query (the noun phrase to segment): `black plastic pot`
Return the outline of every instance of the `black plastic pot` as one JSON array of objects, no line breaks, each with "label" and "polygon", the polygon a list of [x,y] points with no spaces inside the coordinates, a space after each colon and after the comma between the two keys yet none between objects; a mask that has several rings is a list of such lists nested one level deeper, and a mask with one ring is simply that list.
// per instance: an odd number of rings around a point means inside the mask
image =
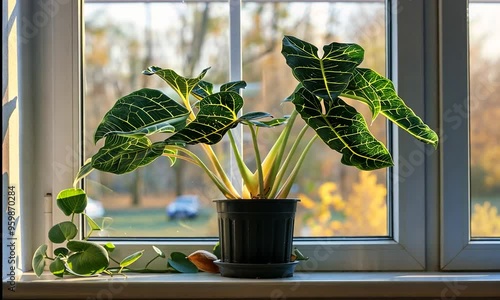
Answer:
[{"label": "black plastic pot", "polygon": [[221,257],[218,263],[222,276],[245,278],[268,278],[291,277],[297,262],[291,262],[294,222],[295,213],[298,199],[278,199],[274,200],[258,199],[256,200],[215,200],[217,207],[219,227],[219,235],[221,247]]}]

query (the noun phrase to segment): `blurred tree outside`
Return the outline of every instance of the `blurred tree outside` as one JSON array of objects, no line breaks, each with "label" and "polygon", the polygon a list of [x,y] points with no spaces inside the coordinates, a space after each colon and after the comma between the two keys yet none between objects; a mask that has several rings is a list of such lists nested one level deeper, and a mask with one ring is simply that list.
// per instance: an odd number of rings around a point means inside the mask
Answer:
[{"label": "blurred tree outside", "polygon": [[[500,208],[500,164],[497,160],[500,156],[500,132],[496,123],[500,118],[500,34],[497,29],[500,24],[497,17],[500,12],[500,3],[470,3],[469,8],[470,19],[469,23],[470,39],[469,47],[470,59],[469,69],[470,75],[470,105],[468,110],[470,119],[471,161],[471,233],[472,237],[500,237],[500,216],[497,212]],[[467,110],[462,107],[463,103],[458,103],[455,113],[462,118],[467,117]],[[455,123],[460,120],[454,119]]]}]

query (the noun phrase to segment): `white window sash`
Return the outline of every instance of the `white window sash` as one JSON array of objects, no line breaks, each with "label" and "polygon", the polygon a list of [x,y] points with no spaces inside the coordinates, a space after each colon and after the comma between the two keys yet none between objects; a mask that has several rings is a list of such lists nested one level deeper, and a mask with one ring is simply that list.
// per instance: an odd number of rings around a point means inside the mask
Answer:
[{"label": "white window sash", "polygon": [[470,157],[469,118],[460,117],[461,123],[453,122],[451,118],[459,116],[455,112],[457,104],[469,112],[469,72],[468,59],[469,55],[468,32],[468,0],[442,0],[439,8],[441,17],[440,30],[441,51],[440,55],[441,65],[441,129],[441,172],[440,176],[442,184],[441,233],[441,269],[446,270],[500,270],[500,240],[473,240],[470,236]]},{"label": "white window sash", "polygon": [[[438,255],[437,245],[433,242],[438,233],[433,231],[433,224],[438,224],[437,219],[426,218],[426,199],[437,204],[437,188],[431,179],[438,176],[431,172],[437,169],[436,155],[420,155],[429,152],[427,146],[417,146],[407,134],[398,134],[398,130],[393,129],[393,156],[397,164],[390,176],[394,189],[391,210],[393,214],[392,227],[392,239],[363,238],[359,239],[306,240],[299,239],[294,243],[310,260],[301,266],[302,270],[309,271],[344,270],[367,271],[400,270],[430,270],[429,260]],[[44,136],[52,150],[41,153],[38,157],[46,164],[51,164],[50,187],[40,184],[35,190],[37,197],[25,201],[41,201],[46,193],[53,193],[53,224],[68,219],[56,208],[55,197],[59,191],[70,186],[81,162],[80,106],[82,94],[81,64],[82,50],[81,30],[83,1],[52,0],[61,2],[59,13],[50,19],[50,25],[41,29],[44,63],[34,67],[35,74],[44,74],[44,78],[39,78],[41,85],[50,87],[43,95],[48,104],[41,118],[45,122],[50,122],[53,131]],[[427,45],[432,50],[437,45],[427,44],[425,20],[435,18],[433,8],[436,4],[423,1],[400,0],[387,3],[392,10],[389,14],[391,31],[388,38],[392,52],[392,78],[396,83],[399,92],[410,106],[427,121],[428,114],[432,120],[435,116],[427,111],[425,101],[426,69],[429,59],[425,54]],[[120,247],[113,253],[118,257],[123,257],[136,250],[145,249],[152,243],[169,252],[178,251],[187,253],[200,249],[210,250],[215,242],[202,240],[182,241],[164,241],[153,239],[146,241],[124,240],[116,243]],[[48,229],[37,225],[38,219],[32,221],[30,228],[36,231],[30,253],[34,251],[39,244],[43,243]],[[63,176],[53,168],[57,165],[66,167]],[[406,172],[407,165],[405,159],[411,164],[412,172]],[[38,170],[37,176],[43,179],[43,172]],[[145,255],[153,255],[152,251],[146,251]],[[48,147],[42,143],[37,147]],[[240,2],[231,0],[233,4]]]}]

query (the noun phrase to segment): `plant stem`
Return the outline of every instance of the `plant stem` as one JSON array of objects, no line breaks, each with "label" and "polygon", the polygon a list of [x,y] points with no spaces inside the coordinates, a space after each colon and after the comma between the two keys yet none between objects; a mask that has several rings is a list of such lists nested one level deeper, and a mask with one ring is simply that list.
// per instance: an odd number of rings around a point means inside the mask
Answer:
[{"label": "plant stem", "polygon": [[159,257],[161,256],[158,255],[152,259],[146,264],[144,268],[145,268],[146,270],[149,265],[151,263]]},{"label": "plant stem", "polygon": [[288,194],[293,184],[294,183],[298,173],[307,154],[315,140],[318,138],[318,135],[314,135],[308,143],[302,152],[296,164],[291,173],[285,182],[281,189],[277,195],[277,198],[284,198],[288,197]]},{"label": "plant stem", "polygon": [[[285,129],[283,130],[275,143],[264,160],[263,164],[263,170],[265,174],[267,174],[265,181],[265,187],[270,189],[275,185],[277,172],[280,168],[281,163],[286,146],[288,142],[289,137],[295,121],[298,115],[298,113],[295,109],[290,116],[287,122]],[[273,198],[270,195],[269,198]]]},{"label": "plant stem", "polygon": [[170,146],[170,148],[184,153],[186,154],[196,162],[195,164],[202,168],[205,172],[218,188],[222,192],[226,198],[230,199],[234,199],[239,198],[239,195],[232,185],[228,186],[224,185],[216,175],[198,158],[196,154],[193,153],[187,149],[179,146]]},{"label": "plant stem", "polygon": [[219,161],[211,146],[205,144],[201,144],[202,147],[205,151],[208,157],[220,178],[227,188],[227,189],[231,190],[233,194],[237,195],[239,194],[234,187],[230,180]]},{"label": "plant stem", "polygon": [[257,166],[258,177],[259,183],[259,197],[262,198],[266,198],[266,196],[264,190],[264,178],[262,166],[262,163],[258,146],[257,134],[255,128],[255,126],[250,123],[248,123],[251,133],[252,137],[252,141],[255,153],[255,157]]},{"label": "plant stem", "polygon": [[275,197],[285,173],[295,153],[298,146],[302,140],[303,137],[305,133],[308,129],[309,128],[306,124],[301,130],[298,135],[293,144],[284,162],[281,166],[275,177],[276,178],[270,192],[270,197]]},{"label": "plant stem", "polygon": [[84,240],[88,240],[88,239],[91,235],[93,233],[94,229],[91,228],[88,234]]},{"label": "plant stem", "polygon": [[228,135],[230,140],[230,144],[233,150],[235,157],[236,162],[240,172],[240,174],[242,178],[245,185],[246,186],[250,193],[255,190],[255,182],[252,177],[252,173],[248,168],[244,162],[244,161],[236,144],[234,137],[231,131],[228,131]]},{"label": "plant stem", "polygon": [[120,262],[119,262],[110,256],[109,257],[110,259],[117,264],[120,265]]}]

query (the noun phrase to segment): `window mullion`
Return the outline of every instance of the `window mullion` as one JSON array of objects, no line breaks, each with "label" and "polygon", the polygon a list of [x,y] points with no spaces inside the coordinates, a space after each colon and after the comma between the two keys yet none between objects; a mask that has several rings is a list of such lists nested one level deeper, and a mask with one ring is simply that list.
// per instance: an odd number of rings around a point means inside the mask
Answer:
[{"label": "window mullion", "polygon": [[[241,0],[229,0],[229,20],[230,24],[229,31],[230,39],[229,37],[230,68],[229,73],[230,81],[237,81],[242,80],[242,44],[241,21],[241,14],[242,4]],[[233,151],[231,149],[229,161],[230,167],[230,173],[229,175],[235,187],[241,194],[242,188],[242,179],[238,170]],[[240,126],[232,130],[235,141],[241,154],[243,150],[243,127]]]},{"label": "window mullion", "polygon": [[[417,262],[423,270],[426,266],[426,255],[425,251],[426,243],[425,193],[426,189],[425,180],[426,175],[427,147],[404,133],[398,134],[399,129],[393,124],[393,136],[395,148],[393,152],[395,163],[392,181],[394,185],[393,197],[394,239],[408,251],[408,255]],[[392,24],[391,43],[392,79],[397,87],[398,93],[414,111],[417,115],[425,116],[425,69],[426,59],[425,52],[426,48],[425,39],[425,3],[421,1],[414,1],[400,0],[398,1],[390,1]]]}]

